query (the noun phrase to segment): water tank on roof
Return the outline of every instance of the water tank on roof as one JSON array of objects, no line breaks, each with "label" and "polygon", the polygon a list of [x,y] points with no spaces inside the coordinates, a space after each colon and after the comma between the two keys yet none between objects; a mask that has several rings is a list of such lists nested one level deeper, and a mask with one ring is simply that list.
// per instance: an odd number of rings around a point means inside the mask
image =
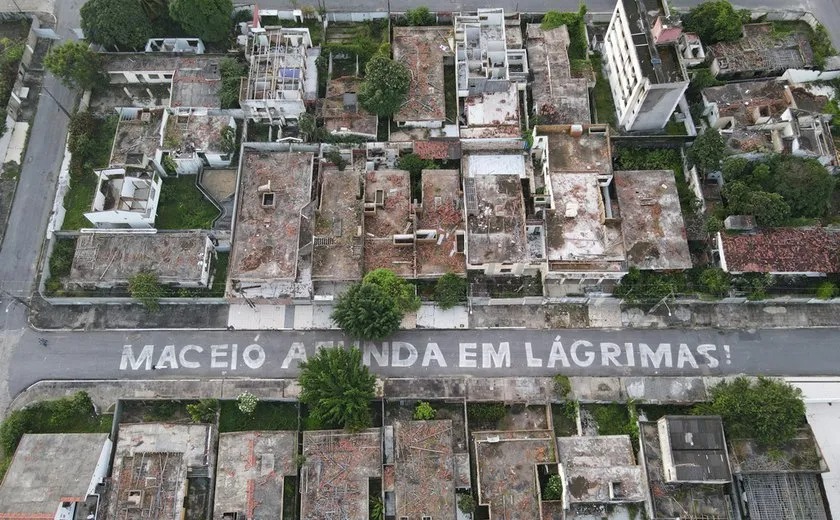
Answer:
[{"label": "water tank on roof", "polygon": [[570,135],[574,137],[578,137],[582,136],[583,132],[583,126],[579,124],[572,124],[570,130]]}]

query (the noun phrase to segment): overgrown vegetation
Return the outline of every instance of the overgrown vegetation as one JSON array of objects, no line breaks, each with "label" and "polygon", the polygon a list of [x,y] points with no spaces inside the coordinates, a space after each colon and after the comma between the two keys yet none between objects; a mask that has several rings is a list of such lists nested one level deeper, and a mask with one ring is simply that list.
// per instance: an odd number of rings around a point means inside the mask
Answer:
[{"label": "overgrown vegetation", "polygon": [[549,476],[542,493],[542,499],[546,501],[551,501],[560,500],[563,496],[564,485],[560,476],[555,474]]},{"label": "overgrown vegetation", "polygon": [[203,399],[196,403],[188,404],[186,408],[191,420],[196,423],[212,423],[216,421],[216,415],[219,409],[219,402],[217,399],[207,398],[208,399]]},{"label": "overgrown vegetation", "polygon": [[128,282],[128,289],[131,296],[145,307],[148,311],[157,311],[159,308],[159,299],[164,296],[164,289],[158,279],[157,275],[148,271],[141,271],[130,278]]},{"label": "overgrown vegetation", "polygon": [[52,47],[44,59],[44,67],[61,80],[63,84],[69,88],[91,89],[108,85],[108,79],[103,69],[100,55],[89,48],[88,43],[68,41],[61,45]]},{"label": "overgrown vegetation", "polygon": [[457,505],[460,511],[466,514],[471,514],[475,512],[477,507],[476,501],[471,494],[458,494]]},{"label": "overgrown vegetation", "polygon": [[170,230],[210,229],[214,220],[219,216],[219,209],[206,198],[196,185],[196,176],[184,176],[163,179],[162,187],[158,207],[158,212],[155,222],[157,229]]},{"label": "overgrown vegetation", "polygon": [[407,10],[405,14],[399,22],[401,24],[412,26],[428,26],[436,24],[436,19],[435,15],[431,13],[428,7],[424,6],[419,6],[415,8]]},{"label": "overgrown vegetation", "polygon": [[711,388],[711,403],[703,403],[695,406],[695,413],[719,415],[723,418],[725,428],[729,437],[734,439],[751,438],[765,446],[779,446],[791,440],[796,435],[796,430],[805,423],[805,409],[800,390],[781,380],[759,377],[756,381],[742,376],[730,381],[723,381]]},{"label": "overgrown vegetation", "polygon": [[615,403],[599,405],[590,405],[588,409],[596,421],[599,435],[629,435],[634,445],[638,438],[639,433],[635,405],[631,402],[626,403]]},{"label": "overgrown vegetation", "polygon": [[436,410],[432,407],[430,403],[426,401],[421,401],[416,405],[413,417],[416,420],[433,420],[436,415]]},{"label": "overgrown vegetation", "polygon": [[298,429],[298,409],[296,402],[258,401],[254,411],[250,414],[242,412],[237,401],[227,401],[220,402],[219,427],[219,432],[256,431],[273,431],[278,430],[293,431]]},{"label": "overgrown vegetation", "polygon": [[353,285],[338,297],[331,316],[332,320],[347,334],[353,338],[372,340],[380,340],[394,333],[399,327],[402,320],[403,314],[399,309],[395,300],[386,290],[376,285],[360,282]]},{"label": "overgrown vegetation", "polygon": [[241,78],[247,74],[247,66],[236,59],[231,57],[226,57],[221,60],[219,66],[221,81],[219,92],[220,103],[222,108],[239,108],[239,99]]},{"label": "overgrown vegetation", "polygon": [[20,40],[14,40],[5,37],[0,39],[0,136],[8,129],[5,128],[6,110],[18,73],[19,65],[24,53],[25,45],[24,41]]},{"label": "overgrown vegetation", "polygon": [[586,26],[585,17],[587,9],[585,4],[581,1],[578,12],[570,12],[548,11],[543,18],[541,28],[546,31],[565,25],[568,31],[570,42],[568,50],[570,60],[583,60],[587,59],[587,52],[588,44],[586,36]]},{"label": "overgrown vegetation", "polygon": [[566,399],[572,391],[571,384],[569,377],[564,375],[558,374],[553,377],[555,395],[560,399]]},{"label": "overgrown vegetation", "polygon": [[728,0],[708,0],[696,6],[683,16],[684,27],[686,31],[694,32],[699,35],[704,44],[709,45],[723,41],[731,41],[741,38],[743,24],[749,22],[750,14],[748,10],[736,10]]},{"label": "overgrown vegetation", "polygon": [[464,278],[453,273],[446,273],[438,279],[435,285],[434,294],[435,303],[442,309],[449,309],[467,300],[467,280]]},{"label": "overgrown vegetation", "polygon": [[467,403],[467,415],[469,424],[472,429],[495,428],[498,422],[505,418],[507,414],[507,408],[503,403],[495,402],[489,403]]},{"label": "overgrown vegetation", "polygon": [[379,116],[389,116],[397,112],[403,105],[407,97],[411,76],[405,65],[389,58],[387,54],[376,54],[367,63],[365,70],[365,77],[359,88],[358,97],[360,104],[368,111]]},{"label": "overgrown vegetation", "polygon": [[410,153],[399,157],[396,163],[397,168],[408,171],[410,175],[411,195],[412,200],[416,200],[422,203],[422,170],[427,169],[437,169],[436,163],[430,159],[424,159],[414,153]]},{"label": "overgrown vegetation", "polygon": [[613,128],[617,128],[617,122],[614,102],[609,82],[603,75],[602,62],[601,58],[594,55],[591,59],[592,67],[595,73],[596,81],[595,87],[592,91],[597,118],[596,121],[602,124],[608,124]]}]

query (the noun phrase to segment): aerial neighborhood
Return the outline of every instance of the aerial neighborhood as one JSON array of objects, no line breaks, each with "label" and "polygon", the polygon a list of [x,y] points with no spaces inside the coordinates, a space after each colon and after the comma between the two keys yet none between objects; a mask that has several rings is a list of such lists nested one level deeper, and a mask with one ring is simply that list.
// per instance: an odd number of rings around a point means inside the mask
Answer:
[{"label": "aerial neighborhood", "polygon": [[235,5],[229,0],[88,0],[80,7],[20,0],[0,15],[0,103],[6,104],[0,143],[0,257],[0,297],[5,310],[0,351],[0,520],[564,520],[827,520],[840,515],[840,454],[831,386],[804,376],[837,376],[837,334],[840,294],[840,155],[840,58],[832,43],[832,25],[803,7],[737,9],[726,0],[673,4],[665,0],[627,0],[548,4],[536,12],[514,5],[460,10],[460,4],[422,6],[392,0],[377,8],[271,1]]}]

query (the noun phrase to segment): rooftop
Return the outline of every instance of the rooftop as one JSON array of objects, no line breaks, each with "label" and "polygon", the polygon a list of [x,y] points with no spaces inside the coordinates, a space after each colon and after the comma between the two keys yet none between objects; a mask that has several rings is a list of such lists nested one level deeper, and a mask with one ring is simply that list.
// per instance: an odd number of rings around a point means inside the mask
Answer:
[{"label": "rooftop", "polygon": [[613,271],[620,271],[624,269],[624,251],[620,228],[617,223],[606,219],[605,208],[601,183],[597,174],[589,173],[553,173],[550,177],[551,191],[554,201],[554,211],[546,214],[547,259],[551,262],[565,262],[564,268],[570,265],[585,269],[595,269]]},{"label": "rooftop", "polygon": [[[519,175],[514,173],[508,174],[478,175],[465,179],[465,195],[467,199],[468,217],[467,224],[468,260],[470,264],[499,263],[513,263],[526,261],[528,257],[528,249],[525,225],[526,219],[522,187]],[[474,212],[470,211],[469,199],[473,196],[477,202]]]},{"label": "rooftop", "polygon": [[674,174],[671,170],[658,170],[654,171],[627,171],[615,172],[614,179],[621,215],[621,227],[628,263],[643,270],[689,269],[692,265]]},{"label": "rooftop", "polygon": [[395,461],[396,516],[417,519],[427,516],[434,518],[455,518],[455,467],[454,463],[452,421],[447,420],[419,421],[395,422],[394,433],[396,438]]},{"label": "rooftop", "polygon": [[[53,518],[62,502],[69,501],[83,501],[91,491],[97,467],[109,436],[104,434],[23,434],[0,487],[0,518]],[[105,476],[107,466],[101,470],[101,477]]]},{"label": "rooftop", "polygon": [[669,416],[659,418],[658,424],[667,480],[671,482],[714,482],[731,481],[731,476],[724,438],[723,425],[721,418],[717,416]]},{"label": "rooftop", "polygon": [[220,102],[218,93],[221,85],[219,65],[225,55],[203,54],[199,55],[176,53],[103,53],[104,69],[111,75],[112,80],[118,83],[126,81],[119,75],[123,73],[172,74],[172,89],[170,107],[193,107],[220,108]]},{"label": "rooftop", "polygon": [[644,466],[647,472],[647,477],[654,514],[654,518],[681,518],[687,520],[730,520],[729,511],[731,507],[730,499],[726,496],[723,486],[674,483],[668,482],[665,473],[660,435],[656,422],[639,422],[641,450],[640,455],[644,457]]},{"label": "rooftop", "polygon": [[217,467],[214,510],[214,518],[221,519],[225,513],[236,512],[251,520],[273,520],[282,517],[284,494],[284,476],[297,476],[297,467],[295,461],[297,450],[297,437],[295,432],[277,432],[262,431],[250,432],[222,433],[219,438],[218,463]]},{"label": "rooftop", "polygon": [[188,114],[180,115],[172,115],[168,117],[163,139],[163,145],[165,149],[174,151],[176,158],[193,158],[197,152],[223,152],[223,132],[228,128],[236,129],[235,119],[229,115],[198,114],[192,111]]},{"label": "rooftop", "polygon": [[237,195],[238,203],[233,239],[230,277],[235,280],[256,282],[294,279],[297,272],[298,244],[301,225],[301,211],[309,203],[313,169],[313,152],[288,152],[273,150],[256,150],[245,147],[241,161],[240,184]]},{"label": "rooftop", "polygon": [[205,264],[210,261],[211,245],[206,231],[160,232],[152,234],[121,233],[85,233],[78,237],[69,278],[70,282],[82,285],[115,284],[127,284],[130,278],[141,271],[149,271],[155,273],[162,284],[177,283],[191,285],[205,285],[204,273],[209,269]]},{"label": "rooftop", "polygon": [[791,273],[840,273],[840,232],[824,228],[777,228],[762,230],[745,234],[721,233],[722,245],[722,256],[725,263],[725,269],[730,272]]},{"label": "rooftop", "polygon": [[213,426],[206,424],[181,425],[161,423],[120,424],[112,472],[112,483],[108,490],[108,518],[145,519],[177,518],[184,514],[187,489],[188,469],[206,468],[212,453],[208,452]]},{"label": "rooftop", "polygon": [[709,46],[710,55],[718,62],[720,74],[755,73],[762,74],[780,74],[790,68],[798,69],[813,67],[813,52],[805,34],[794,32],[782,35],[775,34],[771,23],[744,24],[742,39],[730,42],[720,42]]},{"label": "rooftop", "polygon": [[674,45],[656,45],[651,35],[651,29],[657,17],[665,14],[662,5],[659,0],[621,0],[625,10],[639,63],[643,74],[652,84],[659,84],[686,81],[685,71],[681,65]]},{"label": "rooftop", "polygon": [[301,99],[305,85],[305,75],[307,64],[307,49],[312,46],[308,28],[294,28],[272,27],[265,31],[258,33],[250,32],[246,49],[246,54],[249,64],[247,77],[241,78],[240,89],[240,102],[249,100],[290,99]]},{"label": "rooftop", "polygon": [[329,79],[326,96],[323,102],[322,113],[325,128],[330,132],[341,133],[352,133],[376,136],[377,132],[378,119],[375,115],[371,114],[361,107],[357,95],[362,79],[352,76]]},{"label": "rooftop", "polygon": [[563,26],[544,32],[538,24],[528,24],[526,28],[529,65],[534,77],[532,87],[534,111],[540,118],[541,123],[552,124],[589,123],[591,118],[589,104],[588,81],[582,78],[571,78],[570,66],[568,54],[569,38],[567,27]]},{"label": "rooftop", "polygon": [[724,85],[703,89],[703,96],[710,103],[718,104],[719,117],[732,117],[738,125],[749,126],[757,124],[759,118],[769,117],[774,118],[780,116],[792,103],[791,93],[786,84],[775,80],[730,83]]},{"label": "rooftop", "polygon": [[461,142],[457,139],[438,139],[440,140],[420,141],[413,142],[413,150],[420,158],[438,160],[460,159],[461,155]]},{"label": "rooftop", "polygon": [[829,471],[810,426],[805,427],[798,429],[793,439],[779,446],[772,447],[762,446],[752,439],[733,439],[729,441],[730,462],[733,474],[760,472],[791,472],[789,471],[820,473]]},{"label": "rooftop", "polygon": [[558,460],[563,466],[570,503],[580,503],[643,502],[646,498],[642,468],[635,463],[635,456],[629,436],[623,435],[601,436],[557,437]]},{"label": "rooftop", "polygon": [[363,224],[363,201],[360,197],[362,190],[362,176],[351,168],[341,171],[334,167],[326,167],[321,172],[321,189],[318,208],[316,212],[312,274],[313,279],[324,280],[359,280],[362,276],[363,234],[359,232]]},{"label": "rooftop", "polygon": [[394,235],[406,235],[414,233],[411,220],[410,185],[410,176],[408,171],[383,169],[368,171],[365,175],[365,205],[369,208],[365,210],[364,225],[365,238],[364,249],[364,267],[366,272],[378,268],[388,268],[403,276],[413,277],[415,268],[413,242],[398,245],[394,243]]},{"label": "rooftop", "polygon": [[134,165],[139,166],[143,164],[145,158],[153,159],[161,145],[163,128],[163,109],[154,109],[124,112],[117,126],[109,163],[112,166]]},{"label": "rooftop", "polygon": [[541,518],[538,499],[539,485],[537,481],[535,465],[556,462],[552,435],[551,431],[524,431],[477,432],[473,433],[478,489],[478,502],[489,506],[491,518],[499,517],[509,520],[530,520]]},{"label": "rooftop", "polygon": [[452,32],[451,27],[430,26],[428,27],[394,27],[391,44],[395,61],[403,63],[408,68],[411,78],[407,101],[394,116],[396,122],[412,121],[445,121],[444,57],[453,55],[448,43]]},{"label": "rooftop", "polygon": [[417,276],[436,276],[451,272],[459,274],[464,273],[466,269],[462,242],[459,254],[458,249],[458,231],[463,233],[464,229],[460,174],[457,170],[423,170],[421,182],[422,186],[422,206],[417,215],[417,232],[435,230],[435,237],[431,239],[418,240],[416,244]]},{"label": "rooftop", "polygon": [[753,473],[740,477],[744,491],[744,500],[748,505],[750,518],[757,520],[785,520],[795,518],[800,518],[812,520],[825,520],[829,518],[826,510],[819,476],[812,473]]},{"label": "rooftop", "polygon": [[301,506],[300,511],[300,520],[313,520],[331,517],[349,520],[364,520],[368,519],[369,479],[382,477],[382,463],[381,434],[379,429],[370,429],[357,433],[349,433],[342,431],[303,431],[303,455],[305,459],[300,471]]},{"label": "rooftop", "polygon": [[464,113],[467,125],[461,127],[461,137],[470,139],[475,138],[487,138],[520,137],[521,133],[519,118],[519,110],[518,91],[515,84],[511,84],[507,90],[493,93],[485,93],[474,96],[467,97],[464,102]]},{"label": "rooftop", "polygon": [[[579,173],[588,172],[609,174],[612,170],[611,144],[607,125],[540,125],[536,127],[537,136],[547,136],[549,171],[554,172],[575,172]],[[579,130],[581,135],[575,135]]]}]

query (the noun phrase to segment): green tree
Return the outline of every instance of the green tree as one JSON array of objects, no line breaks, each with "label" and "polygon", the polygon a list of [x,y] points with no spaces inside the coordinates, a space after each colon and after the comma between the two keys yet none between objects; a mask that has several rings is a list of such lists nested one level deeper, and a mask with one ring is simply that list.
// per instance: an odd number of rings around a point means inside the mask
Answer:
[{"label": "green tree", "polygon": [[189,404],[186,406],[187,412],[190,416],[192,421],[196,423],[206,423],[215,422],[217,412],[219,408],[218,400],[210,398],[206,399],[203,399],[196,403]]},{"label": "green tree", "polygon": [[69,41],[64,44],[52,47],[44,59],[44,67],[58,78],[68,88],[92,89],[97,86],[107,85],[108,80],[103,71],[101,60],[98,54],[89,49],[86,43],[79,41]]},{"label": "green tree", "polygon": [[247,67],[234,58],[226,57],[221,60],[219,68],[221,80],[221,85],[219,91],[220,103],[222,108],[239,108],[239,99],[241,78],[247,74]]},{"label": "green tree", "polygon": [[723,194],[726,198],[727,204],[726,208],[729,214],[738,214],[753,215],[761,226],[773,227],[782,225],[791,217],[791,210],[788,204],[781,195],[757,190],[740,181],[734,181],[724,185]]},{"label": "green tree", "polygon": [[405,15],[406,23],[410,26],[426,26],[435,24],[435,17],[426,6],[419,6],[415,8],[407,10]]},{"label": "green tree", "polygon": [[415,411],[413,417],[416,420],[433,420],[436,415],[436,410],[431,406],[429,402],[425,401],[420,401],[416,406]]},{"label": "green tree", "polygon": [[779,193],[789,205],[792,216],[797,217],[817,218],[825,215],[828,209],[835,184],[835,180],[821,164],[815,159],[805,159],[793,156],[785,156],[773,161],[771,165],[776,182],[775,192]]},{"label": "green tree", "polygon": [[246,415],[252,415],[255,411],[258,405],[259,401],[257,397],[253,394],[247,391],[240,394],[237,398],[237,406],[240,412]]},{"label": "green tree", "polygon": [[810,43],[813,51],[814,60],[814,64],[818,69],[822,69],[825,64],[826,58],[836,55],[837,52],[833,46],[830,36],[826,28],[822,24],[818,24],[814,30],[810,39]]},{"label": "green tree", "polygon": [[367,110],[377,115],[384,116],[389,116],[397,112],[406,101],[410,82],[410,74],[407,68],[402,64],[390,59],[385,55],[377,54],[368,61],[365,70],[365,78],[360,87],[358,95],[360,104]]},{"label": "green tree", "polygon": [[395,299],[398,310],[402,313],[417,311],[420,307],[421,303],[419,298],[415,293],[415,288],[414,286],[398,276],[391,270],[384,268],[378,268],[366,274],[362,281],[363,284],[372,284],[378,286]]},{"label": "green tree", "polygon": [[740,181],[744,181],[750,177],[752,169],[752,163],[748,160],[742,157],[729,157],[723,161],[721,170],[725,182]]},{"label": "green tree", "polygon": [[721,161],[725,155],[726,149],[725,141],[717,129],[708,129],[697,137],[688,151],[688,158],[704,173],[710,173],[719,170]]},{"label": "green tree", "polygon": [[566,25],[570,40],[569,50],[569,54],[572,58],[583,59],[587,59],[586,50],[588,43],[586,39],[585,24],[585,16],[587,9],[585,4],[581,1],[578,12],[570,12],[548,11],[544,16],[540,26],[542,30],[547,31]]},{"label": "green tree", "polygon": [[370,425],[369,403],[375,396],[376,378],[362,362],[362,354],[358,348],[345,349],[340,347],[320,349],[315,356],[300,364],[299,382],[301,387],[300,401],[308,406],[310,415],[315,421],[328,427],[343,427],[354,432]]},{"label": "green tree", "polygon": [[700,284],[703,291],[709,294],[719,297],[726,296],[729,292],[731,285],[731,279],[729,274],[719,268],[708,268],[703,270],[700,276]]},{"label": "green tree", "polygon": [[129,279],[128,288],[132,298],[137,300],[150,311],[155,311],[159,309],[159,300],[164,294],[164,290],[158,279],[157,275],[147,271],[143,271],[136,274]]},{"label": "green tree", "polygon": [[115,47],[123,51],[143,48],[147,40],[153,36],[153,28],[142,8],[138,0],[88,0],[80,9],[81,21],[81,27],[87,40],[111,48]]},{"label": "green tree", "polygon": [[331,316],[332,320],[347,334],[354,338],[366,340],[380,340],[392,334],[399,328],[403,315],[395,298],[384,289],[377,285],[366,283],[358,283],[351,286],[346,292],[339,296]]},{"label": "green tree", "polygon": [[224,41],[231,32],[233,23],[232,19],[233,11],[233,5],[231,0],[171,0],[169,6],[169,14],[174,21],[180,24],[186,32],[207,42],[218,43]]},{"label": "green tree", "polygon": [[317,126],[316,118],[312,114],[304,112],[300,115],[298,119],[298,128],[304,139],[304,140],[308,140],[315,134]]},{"label": "green tree", "polygon": [[736,11],[728,0],[708,0],[691,9],[684,19],[684,26],[686,31],[694,32],[699,35],[704,44],[708,45],[719,42],[736,40],[741,37],[744,14]]},{"label": "green tree", "polygon": [[719,383],[711,389],[711,403],[698,405],[695,409],[695,413],[720,415],[723,419],[725,428],[732,439],[751,438],[766,446],[778,446],[792,439],[796,433],[797,428],[804,423],[805,409],[800,390],[783,381],[760,377],[754,381],[744,377],[739,377],[734,380]]},{"label": "green tree", "polygon": [[434,294],[435,300],[441,309],[448,309],[457,305],[466,300],[467,294],[467,281],[465,278],[458,276],[453,273],[446,273],[438,279],[435,286],[435,290]]}]

